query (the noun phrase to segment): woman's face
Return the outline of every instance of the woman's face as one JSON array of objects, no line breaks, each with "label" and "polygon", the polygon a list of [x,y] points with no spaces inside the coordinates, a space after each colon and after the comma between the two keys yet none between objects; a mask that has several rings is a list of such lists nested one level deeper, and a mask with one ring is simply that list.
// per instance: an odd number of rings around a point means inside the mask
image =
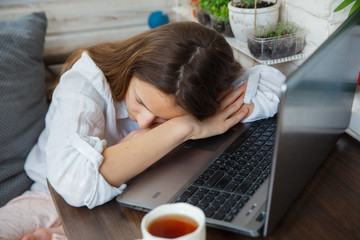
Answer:
[{"label": "woman's face", "polygon": [[179,106],[175,104],[173,96],[165,94],[156,88],[152,85],[141,80],[135,77],[132,77],[125,98],[125,102],[129,116],[133,121],[137,122],[140,128],[147,128],[154,124],[162,123],[169,119],[181,116],[188,114],[184,109]]}]

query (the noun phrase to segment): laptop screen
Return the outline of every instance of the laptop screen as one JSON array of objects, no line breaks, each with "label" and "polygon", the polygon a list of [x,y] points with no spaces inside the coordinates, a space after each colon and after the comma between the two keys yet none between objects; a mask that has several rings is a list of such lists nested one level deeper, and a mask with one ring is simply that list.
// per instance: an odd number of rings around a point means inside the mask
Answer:
[{"label": "laptop screen", "polygon": [[360,67],[360,8],[344,22],[304,63],[300,68],[289,77],[283,88],[283,94],[279,110],[277,136],[274,151],[274,159],[270,184],[264,235],[270,232],[277,224],[329,153],[340,136],[348,126],[351,115],[351,110]]}]

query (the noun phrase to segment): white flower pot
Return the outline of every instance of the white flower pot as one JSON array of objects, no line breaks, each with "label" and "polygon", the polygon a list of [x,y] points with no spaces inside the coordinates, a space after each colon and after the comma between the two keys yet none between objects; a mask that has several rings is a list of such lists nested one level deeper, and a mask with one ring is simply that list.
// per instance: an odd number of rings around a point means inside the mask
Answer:
[{"label": "white flower pot", "polygon": [[[231,5],[230,1],[228,5],[229,12],[229,16],[231,28],[236,39],[246,43],[246,36],[242,30],[250,28],[254,26],[255,9],[238,8]],[[277,3],[270,7],[261,8],[257,8],[256,13],[256,22],[257,26],[264,26],[268,24],[277,24],[279,17],[280,1],[277,1]]]}]

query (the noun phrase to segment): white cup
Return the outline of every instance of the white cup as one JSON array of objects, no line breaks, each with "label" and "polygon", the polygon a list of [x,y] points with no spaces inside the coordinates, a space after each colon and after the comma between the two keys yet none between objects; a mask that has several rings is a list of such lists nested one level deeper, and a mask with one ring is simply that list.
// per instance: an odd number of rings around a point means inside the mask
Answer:
[{"label": "white cup", "polygon": [[[206,229],[205,216],[202,210],[199,208],[187,203],[173,203],[171,204],[167,204],[161,205],[157,207],[145,215],[141,223],[141,228],[143,240],[164,240],[168,239],[177,240],[206,240]],[[155,236],[149,232],[149,226],[157,220],[162,219],[167,216],[173,216],[176,215],[176,216],[180,215],[190,219],[196,222],[197,226],[196,230],[187,234],[175,238],[173,237],[169,238],[157,236]],[[182,219],[180,217],[176,219]]]}]

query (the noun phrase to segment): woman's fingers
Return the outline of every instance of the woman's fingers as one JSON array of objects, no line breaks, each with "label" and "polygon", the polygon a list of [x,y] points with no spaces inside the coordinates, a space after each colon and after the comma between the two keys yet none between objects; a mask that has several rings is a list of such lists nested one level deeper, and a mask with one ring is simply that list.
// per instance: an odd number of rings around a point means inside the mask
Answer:
[{"label": "woman's fingers", "polygon": [[244,94],[241,94],[237,99],[225,108],[222,111],[224,115],[225,120],[226,119],[230,117],[240,110],[244,105]]},{"label": "woman's fingers", "polygon": [[244,102],[245,93],[247,85],[246,83],[234,90],[230,89],[226,90],[220,94],[219,98],[221,101],[220,107],[216,114],[210,117],[203,121],[197,122],[195,121],[200,130],[191,138],[194,139],[202,138],[212,136],[224,133],[230,128],[242,120],[248,115],[249,111],[248,106]]},{"label": "woman's fingers", "polygon": [[221,102],[223,101],[225,97],[229,95],[233,90],[233,88],[231,87],[227,89],[220,93],[219,98],[218,96],[218,101]]},{"label": "woman's fingers", "polygon": [[239,87],[230,93],[230,92],[225,96],[221,102],[220,109],[222,110],[226,108],[230,105],[234,103],[236,101],[243,95],[245,95],[246,87],[247,87],[247,83],[244,83]]},{"label": "woman's fingers", "polygon": [[238,123],[246,117],[249,112],[249,109],[247,107],[243,107],[235,114],[230,117],[226,120],[228,127],[228,129],[232,127]]}]

